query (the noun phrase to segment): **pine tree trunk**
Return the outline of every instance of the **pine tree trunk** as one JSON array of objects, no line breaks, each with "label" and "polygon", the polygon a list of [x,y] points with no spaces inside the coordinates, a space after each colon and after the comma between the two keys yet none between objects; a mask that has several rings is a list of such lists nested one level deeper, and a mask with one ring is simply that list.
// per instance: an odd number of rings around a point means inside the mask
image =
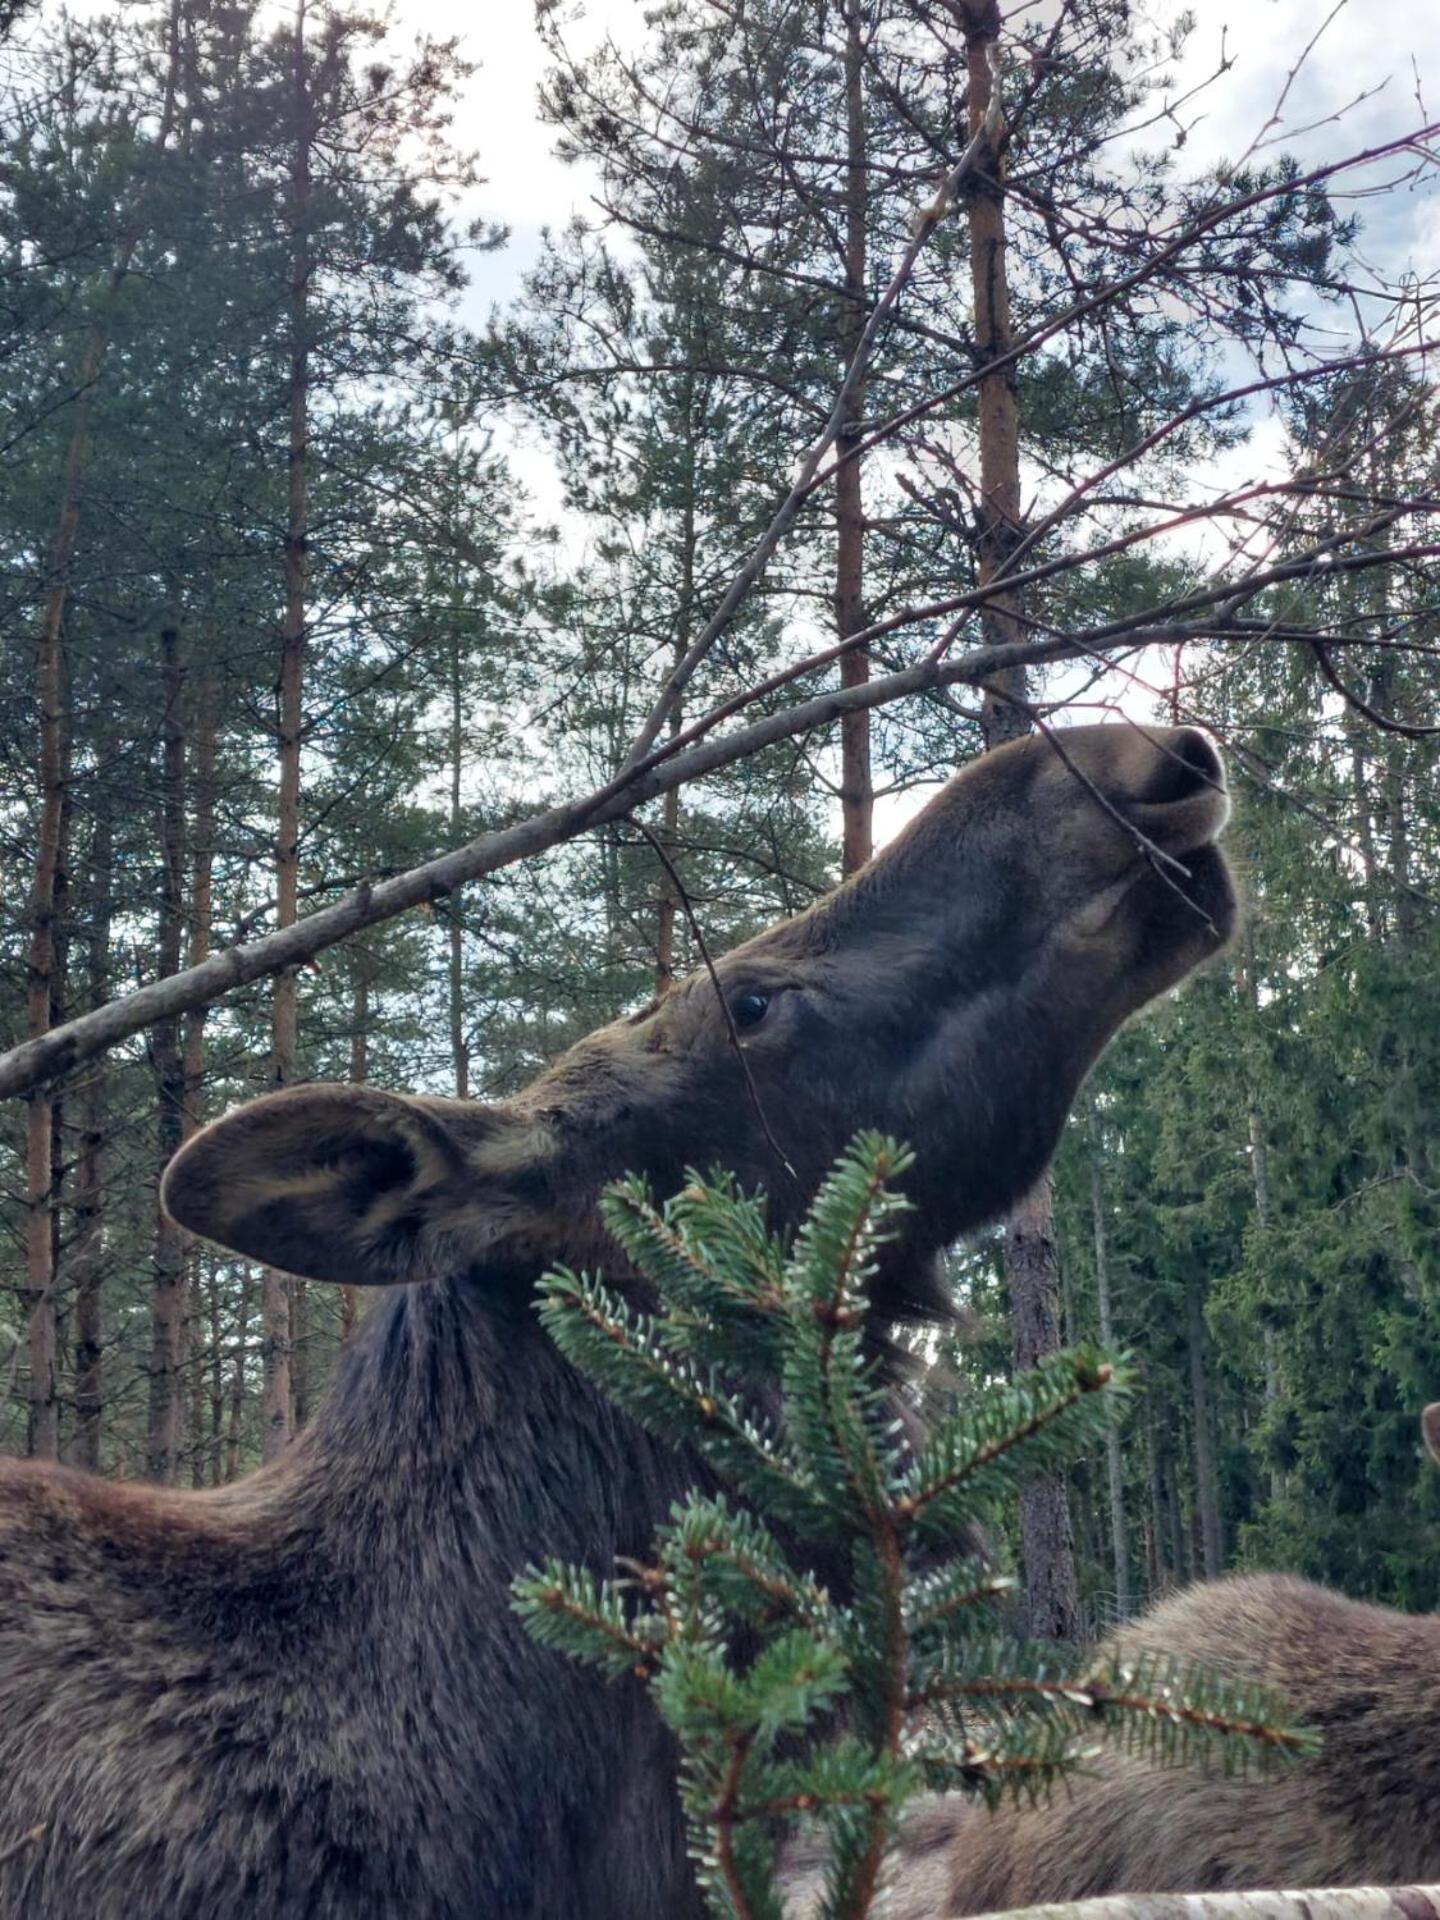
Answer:
[{"label": "pine tree trunk", "polygon": [[[168,1484],[176,1478],[182,1427],[182,1337],[185,1308],[185,1251],[180,1230],[157,1208],[154,1252],[146,1471],[150,1478]],[[160,637],[160,677],[162,704],[161,877],[156,969],[160,978],[170,977],[180,970],[184,929],[185,779],[184,684],[177,630],[167,625]],[[157,1099],[157,1194],[159,1177],[183,1142],[185,1075],[178,1018],[171,1016],[156,1023],[151,1040]]]},{"label": "pine tree trunk", "polygon": [[[862,22],[859,0],[846,0],[844,69],[847,131],[845,194],[844,314],[842,348],[845,372],[853,365],[866,322],[868,196]],[[841,642],[865,628],[864,565],[865,528],[861,461],[851,455],[863,436],[864,379],[856,383],[837,436],[836,508],[837,534],[835,598],[837,637]],[[869,712],[855,712],[841,717],[842,869],[849,875],[869,860],[873,846],[873,786],[871,770]],[[841,687],[863,686],[869,679],[869,653],[861,647],[841,655]]]},{"label": "pine tree trunk", "polygon": [[[449,1023],[455,1096],[463,1100],[470,1097],[470,1061],[466,1030],[464,994],[464,931],[461,890],[455,891],[447,901],[449,945]],[[450,845],[462,844],[463,708],[462,655],[458,627],[452,631],[451,663],[450,770]]]},{"label": "pine tree trunk", "polygon": [[[687,493],[681,531],[681,573],[672,664],[677,665],[688,654],[693,632],[695,582],[694,573],[696,537],[694,450],[692,437],[686,441],[690,462]],[[658,878],[654,988],[656,999],[664,998],[674,987],[676,975],[676,931],[679,900],[675,883],[662,863]],[[659,839],[671,861],[677,861],[680,820],[680,788],[672,788],[663,797]],[[671,705],[667,726],[670,739],[677,737],[684,726],[684,697],[676,696]],[[687,386],[686,409],[687,430],[693,436],[693,393]]]},{"label": "pine tree trunk", "polygon": [[1161,1466],[1160,1449],[1155,1420],[1152,1416],[1147,1425],[1147,1468],[1149,1503],[1147,1554],[1148,1599],[1152,1602],[1170,1589],[1173,1583],[1173,1574],[1167,1556],[1164,1484]]},{"label": "pine tree trunk", "polygon": [[[68,1456],[73,1464],[95,1472],[100,1469],[104,1403],[102,1298],[103,1294],[106,1113],[108,1071],[104,1056],[92,1063],[79,1093],[79,1134],[75,1172],[74,1243],[70,1274],[74,1294],[75,1428]],[[109,951],[113,900],[113,827],[110,809],[102,804],[96,810],[89,859],[89,897],[85,1003],[92,1010],[105,1004],[110,994]]]},{"label": "pine tree trunk", "polygon": [[[1075,1570],[1072,1524],[1065,1485],[1057,1475],[1044,1475],[1028,1485],[1020,1495],[1021,1554],[1025,1577],[1025,1625],[1030,1636],[1054,1640],[1079,1639],[1083,1628]],[[1020,1372],[1059,1349],[1057,1260],[1051,1183],[1048,1174],[1016,1209],[1006,1227],[1005,1260],[1010,1292],[1015,1367]]]},{"label": "pine tree trunk", "polygon": [[[1109,1519],[1117,1610],[1121,1619],[1128,1618],[1132,1610],[1127,1520],[1120,1436],[1114,1408],[1106,1432],[1106,1458]],[[1100,1341],[1107,1350],[1112,1349],[1114,1341],[1111,1307],[1108,1255],[1103,1196],[1103,1175],[1098,1142],[1091,1156],[1091,1196]]]},{"label": "pine tree trunk", "polygon": [[[30,925],[26,979],[26,1038],[35,1038],[49,1031],[57,992],[56,891],[60,863],[64,805],[64,733],[67,723],[62,647],[62,625],[78,523],[80,483],[85,461],[88,406],[77,402],[77,417],[68,453],[60,522],[52,551],[49,586],[37,652],[36,693],[38,716],[38,812],[36,854],[29,900]],[[25,1286],[24,1291],[29,1369],[28,1448],[35,1457],[56,1461],[59,1456],[59,1420],[52,1133],[54,1111],[49,1089],[40,1089],[27,1102],[25,1163],[26,1181]],[[88,349],[80,380],[98,375],[98,361]]]},{"label": "pine tree trunk", "polygon": [[[140,235],[144,186],[111,262],[78,365],[56,529],[51,544],[36,662],[36,685],[39,731],[37,848],[30,892],[26,1003],[26,1039],[49,1032],[56,987],[55,887],[59,862],[64,799],[65,715],[62,652],[64,622],[79,531],[81,496],[88,458],[91,406],[110,349],[110,305],[128,273]],[[30,1370],[29,1449],[37,1457],[56,1460],[60,1448],[52,1132],[55,1112],[46,1090],[29,1096],[26,1128],[26,1247],[24,1300]],[[167,147],[173,128],[179,45],[177,5],[171,15],[168,71],[155,151]]]},{"label": "pine tree trunk", "polygon": [[[213,883],[219,706],[219,688],[213,674],[205,673],[197,684],[190,714],[192,753],[190,784],[193,796],[188,966],[200,965],[209,956],[213,934]],[[219,1320],[219,1279],[215,1267],[188,1249],[185,1254],[187,1276],[200,1282],[205,1305],[206,1351],[202,1359],[199,1339],[190,1340],[193,1389],[192,1483],[219,1485],[223,1396]],[[206,1008],[202,1006],[185,1017],[182,1049],[183,1083],[182,1139],[189,1139],[203,1124]],[[187,1298],[192,1301],[191,1329],[199,1325],[196,1287],[187,1284]]]},{"label": "pine tree trunk", "polygon": [[[36,856],[30,895],[30,935],[27,959],[26,1038],[49,1032],[57,992],[56,883],[60,864],[64,792],[62,772],[62,730],[66,722],[60,628],[63,594],[52,588],[37,659],[39,813]],[[59,1458],[59,1420],[53,1170],[53,1103],[48,1090],[40,1090],[26,1104],[26,1250],[24,1299],[29,1367],[29,1451],[37,1458],[55,1460]]]},{"label": "pine tree trunk", "polygon": [[221,1326],[221,1291],[218,1272],[211,1264],[206,1292],[209,1311],[209,1345],[208,1362],[209,1384],[209,1484],[216,1487],[222,1483],[223,1469],[223,1442],[225,1407],[225,1391]]},{"label": "pine tree trunk", "polygon": [[[1005,1251],[1017,1366],[1028,1366],[1058,1348],[1059,1269],[1054,1226],[1052,1183],[1047,1172],[1017,1209],[1007,1229]],[[1045,1475],[1021,1496],[1020,1513],[1028,1631],[1038,1636],[1063,1639],[1077,1638],[1081,1623],[1068,1502],[1063,1482]],[[1021,532],[1018,408],[1009,367],[981,378],[977,400],[982,505],[976,578],[985,586],[997,577]],[[1008,353],[1013,343],[1007,273],[1003,169],[997,152],[973,185],[968,204],[973,320],[977,358],[982,366]],[[972,139],[983,132],[995,93],[991,51],[1001,25],[993,0],[955,0],[966,44],[968,125]],[[984,732],[989,749],[1028,732],[1025,675],[1019,670],[998,676],[984,693]],[[980,623],[986,644],[1008,643],[1021,636],[1017,595],[996,592],[985,604]]]},{"label": "pine tree trunk", "polygon": [[1224,1550],[1217,1469],[1215,1461],[1211,1402],[1206,1353],[1207,1348],[1199,1284],[1191,1280],[1186,1291],[1187,1339],[1192,1402],[1195,1487],[1204,1576],[1217,1578],[1224,1568]]},{"label": "pine tree trunk", "polygon": [[[977,584],[985,587],[1000,574],[1020,535],[1022,520],[1018,409],[1013,371],[1009,364],[981,376],[977,396],[981,499],[977,560]],[[1008,285],[1004,168],[998,150],[975,175],[968,197],[969,256],[976,358],[982,368],[1009,355],[1014,345]],[[994,98],[993,48],[1001,26],[994,0],[956,0],[965,31],[968,129],[972,139],[982,135]],[[993,746],[1028,731],[1029,719],[1023,709],[1026,687],[1023,668],[997,676],[983,695],[986,744]],[[1008,644],[1024,638],[1018,595],[998,592],[985,602],[980,621],[986,645]]]},{"label": "pine tree trunk", "polygon": [[[1271,1216],[1268,1145],[1255,1095],[1260,1073],[1252,1057],[1247,1072],[1247,1128],[1257,1223],[1262,1235],[1268,1231]],[[1267,1318],[1262,1329],[1265,1407],[1271,1415],[1284,1397],[1276,1329]],[[1249,1005],[1252,1024],[1259,1022],[1259,999],[1256,972],[1253,922],[1246,922],[1240,983]],[[1269,1495],[1272,1502],[1278,1502],[1286,1495],[1285,1476],[1276,1464],[1269,1469]]]},{"label": "pine tree trunk", "polygon": [[191,1487],[198,1489],[209,1484],[211,1445],[209,1426],[213,1356],[210,1335],[215,1313],[215,1278],[204,1259],[186,1253],[186,1295],[189,1311],[186,1327],[185,1350],[190,1383],[188,1452]]},{"label": "pine tree trunk", "polygon": [[1172,1559],[1177,1579],[1183,1584],[1189,1584],[1197,1578],[1197,1563],[1193,1528],[1187,1524],[1184,1495],[1190,1465],[1186,1446],[1188,1430],[1182,1435],[1168,1462],[1167,1501],[1170,1525]]},{"label": "pine tree trunk", "polygon": [[[368,1078],[368,1043],[370,1012],[370,980],[368,955],[362,947],[352,947],[353,988],[349,1075],[352,1085],[364,1085]],[[340,1336],[342,1345],[352,1337],[358,1320],[358,1289],[353,1285],[343,1284],[340,1288]]]},{"label": "pine tree trunk", "polygon": [[1357,715],[1348,714],[1347,727],[1352,739],[1351,769],[1357,831],[1356,836],[1361,855],[1367,932],[1372,939],[1378,936],[1380,928],[1378,890],[1378,864],[1374,833],[1374,819],[1366,771],[1366,761],[1360,721]]},{"label": "pine tree trunk", "polygon": [[[191,890],[187,966],[196,967],[209,957],[213,939],[213,884],[219,713],[219,687],[213,675],[204,674],[196,689],[190,724],[193,752],[190,782],[193,797]],[[183,1032],[184,1103],[183,1108],[183,1136],[188,1139],[204,1121],[205,1028],[208,1008],[202,1005],[186,1016]]]},{"label": "pine tree trunk", "polygon": [[228,1484],[238,1478],[246,1384],[246,1362],[251,1304],[250,1274],[247,1268],[242,1274],[236,1310],[236,1324],[229,1392],[229,1407],[226,1435],[224,1481]]},{"label": "pine tree trunk", "polygon": [[[295,15],[292,85],[295,143],[291,177],[292,273],[289,304],[290,354],[288,389],[289,448],[287,521],[284,545],[284,601],[279,690],[279,763],[276,861],[277,929],[293,926],[298,914],[298,884],[303,685],[306,621],[307,470],[309,430],[309,298],[310,106],[306,73],[305,2],[301,0]],[[293,1434],[294,1311],[304,1284],[266,1267],[261,1281],[262,1411],[262,1458],[269,1461],[283,1452]],[[272,1010],[272,1083],[279,1089],[293,1084],[298,1077],[298,982],[296,969],[286,969],[275,976]]]}]

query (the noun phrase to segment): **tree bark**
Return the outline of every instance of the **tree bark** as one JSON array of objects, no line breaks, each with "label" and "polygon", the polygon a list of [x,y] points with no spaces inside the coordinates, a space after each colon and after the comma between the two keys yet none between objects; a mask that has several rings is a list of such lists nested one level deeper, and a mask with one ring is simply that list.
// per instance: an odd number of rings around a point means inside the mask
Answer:
[{"label": "tree bark", "polygon": [[[352,1085],[364,1085],[368,1078],[368,1046],[370,1011],[370,984],[369,957],[363,948],[357,946],[351,950],[353,966],[353,987],[349,1074]],[[352,1337],[358,1321],[358,1290],[354,1285],[342,1284],[340,1288],[340,1336],[342,1345]]]},{"label": "tree bark", "polygon": [[[1247,1061],[1247,1129],[1257,1224],[1262,1234],[1268,1231],[1271,1215],[1268,1146],[1256,1097],[1259,1072],[1253,1056]],[[1264,1374],[1263,1397],[1267,1412],[1273,1414],[1283,1397],[1277,1332],[1267,1317],[1262,1326],[1262,1345]],[[1259,1019],[1259,998],[1256,971],[1253,920],[1247,920],[1243,937],[1242,964],[1238,970],[1241,988],[1249,1007],[1252,1027],[1248,1051],[1252,1056],[1256,1042],[1253,1030]],[[1269,1471],[1269,1491],[1271,1502],[1278,1502],[1285,1494],[1285,1476],[1277,1465],[1272,1464]]]},{"label": "tree bark", "polygon": [[1149,1506],[1147,1553],[1148,1598],[1152,1601],[1169,1591],[1173,1584],[1173,1573],[1167,1553],[1164,1480],[1162,1471],[1159,1438],[1153,1416],[1147,1424],[1147,1463]]},{"label": "tree bark", "polygon": [[[220,687],[212,674],[204,674],[197,685],[191,716],[193,759],[190,783],[193,795],[191,892],[187,968],[204,965],[210,954],[213,938],[213,884]],[[188,1011],[184,1027],[183,1050],[184,1088],[183,1127],[187,1140],[202,1125],[204,1115],[203,1092],[207,1007],[203,1004]]]},{"label": "tree bark", "polygon": [[[977,539],[977,584],[987,586],[1001,573],[1022,531],[1018,404],[1013,369],[1008,360],[1014,345],[1008,282],[1004,168],[998,146],[1004,128],[992,133],[988,162],[977,169],[966,184],[975,353],[980,364],[1006,363],[979,380],[977,403],[981,498]],[[995,77],[991,52],[1001,27],[995,0],[958,0],[966,46],[968,131],[972,140],[981,136],[988,122],[994,129]],[[985,689],[983,711],[986,743],[992,746],[1028,731],[1029,721],[1022,704],[1027,690],[1024,668],[995,675]],[[1008,643],[1024,637],[1018,595],[998,592],[983,604],[981,630],[987,643]]]},{"label": "tree bark", "polygon": [[1187,1339],[1193,1415],[1193,1461],[1203,1569],[1206,1578],[1217,1578],[1224,1568],[1224,1547],[1214,1447],[1211,1404],[1201,1295],[1198,1283],[1192,1280],[1186,1288]]},{"label": "tree bark", "polygon": [[[29,1368],[28,1448],[36,1458],[55,1460],[59,1458],[59,1420],[53,1219],[52,1098],[42,1089],[26,1105],[26,1248],[24,1300]],[[27,959],[26,1038],[40,1037],[50,1029],[57,984],[58,960],[55,932],[56,880],[59,866],[64,794],[62,774],[63,678],[58,612],[52,627],[48,614],[37,661],[39,810],[36,857],[30,896],[30,935]]]},{"label": "tree bark", "polygon": [[238,1478],[246,1384],[246,1361],[251,1305],[250,1275],[247,1268],[242,1275],[236,1309],[236,1321],[229,1391],[229,1407],[226,1434],[224,1479],[227,1484]]},{"label": "tree bark", "polygon": [[[157,1206],[154,1249],[146,1470],[149,1478],[168,1484],[175,1480],[182,1430],[182,1341],[185,1307],[185,1249],[181,1232]],[[177,629],[168,624],[160,635],[161,733],[161,878],[156,972],[165,979],[180,971],[184,927],[185,785],[184,679]],[[156,1024],[151,1045],[157,1096],[157,1181],[183,1141],[186,1075],[178,1019],[172,1015]]]},{"label": "tree bark", "polygon": [[[279,686],[277,838],[276,851],[277,931],[293,927],[297,918],[308,533],[309,341],[311,110],[306,73],[305,0],[296,9],[292,55],[292,109],[295,117],[291,185],[292,256],[289,305],[288,450],[288,497],[283,559],[284,597]],[[268,1462],[284,1451],[294,1430],[293,1384],[294,1310],[304,1284],[266,1267],[261,1282],[262,1371],[263,1375],[262,1458]],[[272,1083],[277,1089],[292,1085],[298,1076],[298,977],[294,967],[276,973],[272,1001]]]},{"label": "tree bark", "polygon": [[[1132,1610],[1128,1529],[1120,1438],[1117,1417],[1113,1408],[1106,1432],[1106,1457],[1109,1516],[1117,1611],[1121,1619],[1128,1618]],[[1100,1339],[1106,1350],[1112,1349],[1114,1340],[1111,1310],[1110,1284],[1100,1148],[1098,1138],[1091,1156],[1091,1197]]]},{"label": "tree bark", "polygon": [[[1052,1183],[1047,1172],[1015,1212],[1006,1231],[1005,1250],[1017,1367],[1029,1366],[1058,1349],[1059,1266],[1054,1225]],[[1034,1635],[1062,1639],[1079,1638],[1081,1623],[1069,1506],[1062,1480],[1044,1475],[1021,1494],[1020,1515],[1028,1630]],[[1018,406],[1009,365],[979,382],[978,419],[981,495],[976,578],[986,586],[1000,574],[1021,530]],[[983,365],[1009,354],[1013,344],[1007,272],[1003,171],[997,146],[992,145],[992,158],[968,182],[969,247],[976,356]],[[993,0],[956,0],[966,46],[968,131],[973,140],[994,126],[995,81],[991,51],[1001,25]],[[989,749],[1029,730],[1023,667],[992,676],[984,691],[983,733]],[[1017,595],[998,592],[984,603],[980,622],[987,643],[1007,644],[1023,636]]]},{"label": "tree bark", "polygon": [[[39,728],[37,849],[30,894],[26,1006],[26,1040],[41,1040],[50,1030],[57,964],[54,909],[64,798],[64,738],[63,629],[77,544],[93,397],[109,352],[111,303],[128,273],[140,237],[143,185],[110,264],[79,362],[55,534],[51,544],[36,662],[36,686]],[[53,1100],[42,1087],[28,1101],[26,1132],[26,1284],[24,1290],[30,1370],[30,1451],[39,1458],[58,1459],[59,1435],[52,1160]],[[163,151],[172,134],[178,65],[178,7],[171,15],[170,56],[155,151]]]},{"label": "tree bark", "polygon": [[[1064,1483],[1055,1475],[1044,1475],[1029,1484],[1020,1496],[1021,1554],[1025,1577],[1025,1627],[1030,1636],[1055,1640],[1079,1639],[1083,1628],[1075,1570],[1071,1516]],[[1051,1184],[1048,1173],[1013,1213],[1006,1227],[1005,1257],[1010,1293],[1015,1368],[1021,1372],[1059,1349],[1057,1257]]]},{"label": "tree bark", "polygon": [[[448,968],[449,1022],[455,1097],[465,1099],[470,1097],[470,1058],[466,1031],[464,993],[464,934],[462,892],[457,889],[448,902],[449,964]],[[464,742],[463,711],[462,654],[458,626],[452,630],[451,665],[450,764],[450,823],[452,844],[458,842],[461,833]]]},{"label": "tree bark", "polygon": [[[847,375],[860,352],[866,321],[868,193],[862,24],[859,0],[846,0],[844,72],[847,137],[842,357]],[[837,534],[835,599],[837,639],[842,642],[865,628],[864,583],[865,525],[861,461],[853,453],[863,436],[865,382],[862,376],[852,388],[836,439],[835,509]],[[864,865],[873,851],[873,793],[869,711],[856,710],[841,720],[842,871],[848,875]],[[864,686],[871,666],[867,649],[858,646],[841,655],[841,688]]]},{"label": "tree bark", "polygon": [[[93,1471],[100,1470],[104,1411],[103,1332],[104,1225],[107,1068],[98,1061],[86,1078],[78,1096],[79,1128],[75,1175],[74,1242],[70,1278],[74,1293],[75,1426],[69,1457],[74,1465]],[[93,1008],[104,1004],[110,989],[109,949],[113,900],[113,829],[110,809],[102,804],[96,810],[89,859],[89,923],[87,935],[86,1002]]]},{"label": "tree bark", "polygon": [[209,1457],[208,1480],[211,1486],[221,1485],[223,1476],[223,1441],[225,1410],[224,1356],[221,1333],[221,1292],[218,1274],[212,1266],[206,1291],[209,1319],[208,1385],[209,1389]]},{"label": "tree bark", "polygon": [[[197,684],[189,715],[192,750],[190,785],[193,796],[191,839],[192,858],[187,967],[201,965],[209,956],[213,934],[213,883],[219,706],[219,686],[213,674],[204,673]],[[187,1248],[185,1255],[191,1331],[198,1324],[197,1295],[191,1280],[203,1282],[207,1349],[202,1366],[198,1339],[189,1341],[193,1380],[194,1429],[192,1453],[192,1484],[220,1484],[220,1437],[223,1418],[223,1361],[220,1342],[220,1282],[215,1266]],[[182,1050],[183,1082],[182,1139],[189,1139],[203,1124],[206,1008],[201,1006],[185,1016]]]},{"label": "tree bark", "polygon": [[[687,379],[685,394],[687,485],[681,532],[681,575],[672,666],[677,667],[689,651],[693,630],[695,580],[694,567],[696,538],[693,387]],[[658,878],[654,988],[656,999],[664,998],[674,987],[676,974],[676,924],[680,901],[670,871],[661,862]],[[659,840],[672,863],[677,860],[680,819],[680,789],[672,787],[663,798]],[[667,731],[669,740],[677,738],[684,726],[684,694],[680,690],[671,701]]]}]

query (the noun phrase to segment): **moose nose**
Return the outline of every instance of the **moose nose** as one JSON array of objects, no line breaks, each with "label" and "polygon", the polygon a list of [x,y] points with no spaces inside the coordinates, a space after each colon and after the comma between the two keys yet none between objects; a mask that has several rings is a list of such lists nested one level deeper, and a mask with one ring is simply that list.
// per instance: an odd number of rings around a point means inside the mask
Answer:
[{"label": "moose nose", "polygon": [[1227,792],[1224,767],[1217,749],[1207,736],[1194,728],[1180,728],[1153,735],[1157,752],[1153,769],[1139,797],[1143,802],[1155,805],[1175,804],[1207,792],[1220,796]]}]

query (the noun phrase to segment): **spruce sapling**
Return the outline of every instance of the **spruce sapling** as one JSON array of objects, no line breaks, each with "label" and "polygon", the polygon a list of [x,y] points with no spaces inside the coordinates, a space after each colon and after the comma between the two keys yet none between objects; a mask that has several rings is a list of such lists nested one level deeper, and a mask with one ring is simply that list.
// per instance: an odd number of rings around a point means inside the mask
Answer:
[{"label": "spruce sapling", "polygon": [[[1036,1794],[1082,1763],[1099,1738],[1116,1738],[1163,1763],[1199,1757],[1227,1768],[1283,1765],[1312,1748],[1267,1698],[1171,1660],[1123,1668],[1080,1649],[1018,1642],[1004,1632],[1009,1580],[972,1551],[977,1525],[1033,1474],[1062,1466],[1103,1438],[1112,1400],[1131,1386],[1127,1363],[1087,1347],[1057,1356],[1012,1382],[979,1388],[912,1450],[903,1439],[890,1386],[867,1339],[868,1286],[905,1200],[897,1188],[911,1157],[890,1139],[862,1134],[832,1170],[791,1247],[767,1233],[763,1204],[723,1174],[695,1177],[662,1208],[634,1178],[608,1189],[601,1206],[607,1227],[657,1302],[644,1313],[592,1276],[556,1271],[542,1282],[541,1316],[563,1353],[647,1429],[698,1455],[719,1483],[677,1505],[648,1563],[623,1566],[611,1580],[558,1562],[530,1569],[515,1582],[516,1605],[536,1638],[615,1677],[646,1681],[681,1748],[681,1790],[701,1881],[714,1914],[740,1920],[782,1920],[776,1869],[779,1841],[799,1821],[821,1822],[829,1845],[825,1920],[859,1920],[873,1909],[901,1806],[920,1789]],[[815,1566],[844,1569],[831,1589]]]}]

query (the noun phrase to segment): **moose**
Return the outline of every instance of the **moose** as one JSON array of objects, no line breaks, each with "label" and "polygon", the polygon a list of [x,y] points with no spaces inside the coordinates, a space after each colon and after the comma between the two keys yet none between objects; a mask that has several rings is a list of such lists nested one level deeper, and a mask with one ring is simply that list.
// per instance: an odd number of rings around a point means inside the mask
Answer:
[{"label": "moose", "polygon": [[699,1466],[654,1442],[595,1393],[550,1344],[533,1311],[537,1276],[558,1262],[627,1280],[596,1219],[598,1189],[628,1169],[671,1193],[691,1166],[722,1165],[767,1194],[776,1225],[794,1224],[834,1159],[860,1128],[882,1129],[916,1145],[906,1230],[889,1248],[872,1297],[877,1355],[894,1323],[946,1314],[937,1257],[949,1241],[1006,1210],[1041,1174],[1084,1075],[1120,1022],[1225,944],[1237,912],[1218,845],[1229,809],[1220,757],[1201,732],[1106,724],[1012,743],[964,769],[878,858],[817,904],[574,1047],[514,1099],[490,1105],[312,1084],[253,1101],[200,1131],[169,1166],[162,1197],[174,1221],[236,1254],[309,1279],[389,1288],[349,1344],[330,1400],[281,1458],[228,1488],[182,1493],[9,1461],[0,1469],[0,1915],[38,1920],[391,1920],[682,1920],[698,1912],[666,1733],[638,1682],[607,1688],[530,1641],[508,1603],[512,1576],[549,1554],[605,1570],[642,1551]]},{"label": "moose", "polygon": [[[1107,1652],[1178,1654],[1232,1678],[1273,1687],[1294,1720],[1313,1726],[1323,1739],[1319,1757],[1295,1773],[1259,1782],[1189,1770],[1158,1770],[1113,1748],[1101,1752],[1083,1775],[1050,1802],[989,1810],[953,1799],[928,1802],[909,1821],[895,1863],[894,1920],[937,1920],[1115,1893],[1200,1893],[1260,1888],[1427,1884],[1440,1880],[1440,1827],[1432,1794],[1435,1739],[1440,1722],[1440,1619],[1355,1601],[1291,1574],[1248,1574],[1201,1584],[1167,1599],[1112,1637]],[[1440,1402],[1425,1408],[1421,1424],[1425,1449],[1440,1462]]]}]

